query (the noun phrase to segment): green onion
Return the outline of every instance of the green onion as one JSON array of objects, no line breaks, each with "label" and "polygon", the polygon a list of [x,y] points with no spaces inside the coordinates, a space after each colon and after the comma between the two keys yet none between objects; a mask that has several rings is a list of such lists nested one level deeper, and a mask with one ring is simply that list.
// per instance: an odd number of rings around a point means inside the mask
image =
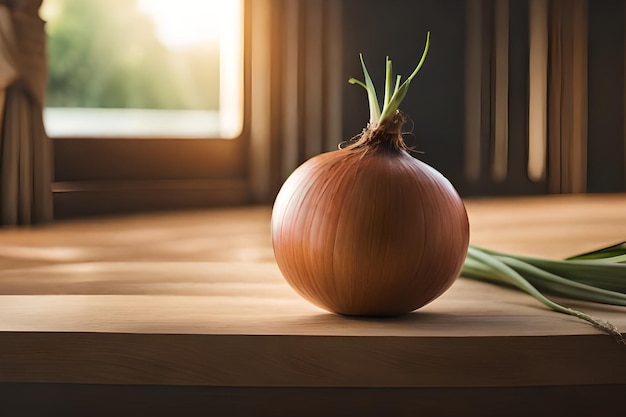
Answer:
[{"label": "green onion", "polygon": [[513,287],[525,292],[555,311],[577,317],[588,322],[605,333],[615,336],[619,342],[626,344],[626,341],[620,331],[612,324],[595,318],[579,311],[563,306],[547,298],[540,290],[562,297],[621,306],[626,306],[626,241],[603,249],[571,257],[564,260],[554,260],[527,256],[507,254],[484,249],[471,245],[461,274],[465,277]]},{"label": "green onion", "polygon": [[567,258],[567,260],[578,260],[597,259],[614,260],[616,256],[626,256],[626,242],[621,242],[621,243],[590,252],[574,256]]}]

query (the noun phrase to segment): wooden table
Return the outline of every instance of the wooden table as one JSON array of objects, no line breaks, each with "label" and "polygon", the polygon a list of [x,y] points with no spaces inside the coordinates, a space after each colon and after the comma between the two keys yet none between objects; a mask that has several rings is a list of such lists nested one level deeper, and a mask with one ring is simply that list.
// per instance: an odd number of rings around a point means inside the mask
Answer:
[{"label": "wooden table", "polygon": [[[576,318],[553,312],[523,293],[461,278],[440,298],[417,312],[394,319],[353,319],[329,314],[303,301],[284,282],[273,260],[269,237],[270,207],[250,207],[63,222],[37,228],[0,230],[0,416],[195,415],[349,416],[488,415],[593,415],[621,410],[626,389],[626,347]],[[582,195],[503,199],[467,200],[473,243],[498,250],[560,258],[626,239],[626,195]],[[560,300],[626,330],[626,308]]]}]

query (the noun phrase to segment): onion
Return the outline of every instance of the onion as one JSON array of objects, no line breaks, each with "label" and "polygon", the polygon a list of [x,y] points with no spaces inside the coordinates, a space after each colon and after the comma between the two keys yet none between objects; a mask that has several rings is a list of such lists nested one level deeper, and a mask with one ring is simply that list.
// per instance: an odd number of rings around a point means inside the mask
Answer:
[{"label": "onion", "polygon": [[362,58],[365,83],[352,79],[351,83],[366,87],[370,105],[370,121],[356,142],[342,149],[315,156],[296,169],[285,182],[278,194],[273,208],[271,225],[272,241],[276,261],[286,281],[304,298],[329,311],[347,315],[386,316],[403,314],[422,307],[444,293],[455,281],[463,266],[469,243],[469,222],[463,202],[449,181],[433,168],[411,156],[402,138],[402,127],[407,118],[398,108],[413,78],[419,70],[427,54],[429,43],[428,36],[422,59],[411,76],[401,85],[399,76],[392,87],[391,61],[387,59],[387,72],[383,110],[379,109],[375,91]]}]

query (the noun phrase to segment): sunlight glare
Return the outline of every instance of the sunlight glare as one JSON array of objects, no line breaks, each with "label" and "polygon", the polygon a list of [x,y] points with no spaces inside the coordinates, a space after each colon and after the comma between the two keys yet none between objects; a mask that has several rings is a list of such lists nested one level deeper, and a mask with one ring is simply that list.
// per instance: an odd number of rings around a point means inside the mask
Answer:
[{"label": "sunlight glare", "polygon": [[60,12],[59,8],[59,4],[57,0],[45,0],[40,7],[39,14],[42,20],[49,22],[57,18]]},{"label": "sunlight glare", "polygon": [[212,41],[218,41],[226,25],[233,24],[222,17],[232,2],[219,0],[138,0],[137,9],[142,13],[148,16],[153,20],[159,40],[167,47],[173,49],[178,49]]}]

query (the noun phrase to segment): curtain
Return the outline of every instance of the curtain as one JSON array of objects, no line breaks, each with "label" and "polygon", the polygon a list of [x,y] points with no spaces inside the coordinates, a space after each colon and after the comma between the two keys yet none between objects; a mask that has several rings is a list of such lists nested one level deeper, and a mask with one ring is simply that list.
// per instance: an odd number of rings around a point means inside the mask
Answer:
[{"label": "curtain", "polygon": [[24,225],[52,220],[52,198],[51,185],[52,169],[51,146],[44,129],[42,110],[43,110],[47,68],[44,23],[37,14],[42,0],[0,0],[0,225]]}]

